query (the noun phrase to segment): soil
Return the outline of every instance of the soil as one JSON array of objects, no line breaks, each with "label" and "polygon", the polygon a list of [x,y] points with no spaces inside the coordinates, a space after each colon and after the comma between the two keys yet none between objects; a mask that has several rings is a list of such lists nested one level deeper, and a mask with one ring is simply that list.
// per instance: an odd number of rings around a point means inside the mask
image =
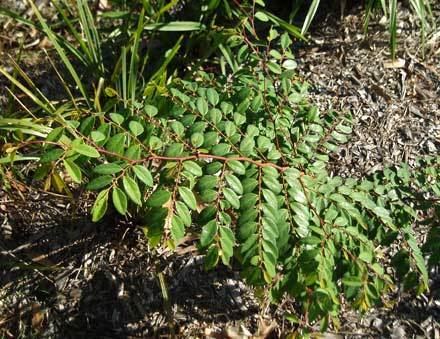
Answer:
[{"label": "soil", "polygon": [[[3,337],[98,338],[168,337],[172,332],[181,337],[244,338],[249,337],[284,337],[296,328],[283,317],[287,313],[296,313],[295,305],[290,299],[261,313],[257,295],[243,283],[236,270],[224,267],[208,272],[203,269],[203,259],[196,251],[190,238],[175,253],[150,251],[140,228],[132,222],[111,215],[98,224],[90,223],[87,212],[91,203],[90,196],[78,193],[74,200],[28,187],[12,180],[9,192],[0,190],[0,333]],[[389,56],[387,28],[380,25],[371,25],[368,37],[364,38],[358,8],[341,22],[329,15],[315,27],[309,42],[297,48],[299,74],[311,83],[311,98],[323,112],[331,109],[352,113],[355,123],[352,140],[333,158],[332,169],[335,174],[361,177],[389,165],[404,161],[413,166],[415,157],[422,155],[440,155],[440,34],[428,35],[425,59],[421,58],[420,43],[415,17],[405,8],[400,13],[400,40],[398,56],[403,62],[396,68],[388,68]],[[430,291],[416,297],[397,289],[390,298],[394,301],[391,307],[378,307],[363,316],[346,308],[341,316],[341,329],[324,334],[324,338],[373,338],[380,337],[403,338],[440,338],[440,273],[437,266],[430,270]],[[37,74],[48,71],[41,68],[32,56],[37,54],[30,46],[26,66]],[[18,46],[0,36],[3,52],[15,52]],[[166,303],[159,279],[160,272],[164,276],[170,300]],[[421,243],[427,231],[427,226],[415,225]]]}]

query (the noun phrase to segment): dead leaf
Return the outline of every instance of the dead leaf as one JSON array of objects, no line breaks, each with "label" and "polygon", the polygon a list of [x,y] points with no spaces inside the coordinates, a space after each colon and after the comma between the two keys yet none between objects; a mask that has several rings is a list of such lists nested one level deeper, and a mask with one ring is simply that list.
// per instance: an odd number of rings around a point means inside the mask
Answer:
[{"label": "dead leaf", "polygon": [[278,326],[278,324],[273,320],[269,323],[262,319],[260,319],[259,324],[258,334],[252,338],[257,339],[264,339],[269,337]]},{"label": "dead leaf", "polygon": [[399,58],[393,61],[388,62],[384,62],[384,68],[388,69],[399,68],[404,68],[405,66],[405,60]]},{"label": "dead leaf", "polygon": [[35,330],[39,330],[43,327],[42,326],[44,319],[44,313],[41,309],[41,306],[37,303],[33,303],[31,306],[32,317],[31,320],[32,328]]}]

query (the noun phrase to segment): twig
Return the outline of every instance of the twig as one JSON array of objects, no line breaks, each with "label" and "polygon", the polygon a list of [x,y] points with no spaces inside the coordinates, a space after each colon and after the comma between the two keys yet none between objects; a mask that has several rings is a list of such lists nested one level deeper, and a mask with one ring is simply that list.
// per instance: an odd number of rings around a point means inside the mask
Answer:
[{"label": "twig", "polygon": [[[109,151],[101,147],[95,147],[100,153],[105,154],[112,156],[117,157],[128,162],[132,164],[155,160],[170,161],[179,161],[179,162],[191,160],[204,159],[211,159],[218,160],[226,162],[233,161],[237,161],[248,162],[253,164],[259,167],[272,167],[282,172],[286,171],[290,167],[280,166],[271,162],[264,162],[247,157],[241,156],[235,156],[231,157],[219,156],[211,154],[205,153],[196,153],[191,155],[178,157],[162,156],[153,154],[141,159],[135,160],[129,158],[114,152]],[[25,142],[15,147],[16,149],[21,148],[27,145],[34,144],[39,144],[44,143],[62,146],[55,142],[50,142],[42,140],[34,140],[32,141]]]}]

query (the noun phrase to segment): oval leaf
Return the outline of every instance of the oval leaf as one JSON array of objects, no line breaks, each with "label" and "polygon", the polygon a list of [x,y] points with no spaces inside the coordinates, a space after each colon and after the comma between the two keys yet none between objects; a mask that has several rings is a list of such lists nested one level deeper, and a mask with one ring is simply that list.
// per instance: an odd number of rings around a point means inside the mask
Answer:
[{"label": "oval leaf", "polygon": [[165,190],[159,189],[152,194],[146,202],[149,207],[160,207],[162,206],[169,201],[170,197],[170,192],[169,192]]},{"label": "oval leaf", "polygon": [[150,171],[145,167],[141,165],[135,165],[134,167],[133,165],[133,170],[137,178],[142,181],[145,185],[149,187],[153,187],[153,178]]},{"label": "oval leaf", "polygon": [[196,199],[193,193],[189,188],[185,187],[179,187],[178,191],[182,199],[189,208],[193,210],[196,210],[197,206]]},{"label": "oval leaf", "polygon": [[144,132],[144,128],[139,122],[135,121],[130,121],[129,126],[130,131],[136,136],[138,136],[140,135]]},{"label": "oval leaf", "polygon": [[142,204],[141,201],[141,194],[138,185],[134,179],[128,176],[124,176],[122,180],[124,189],[129,198],[136,204],[140,206]]},{"label": "oval leaf", "polygon": [[192,161],[185,161],[183,164],[184,169],[196,176],[202,176],[203,172],[202,173],[202,169],[196,162]]},{"label": "oval leaf", "polygon": [[75,164],[72,160],[66,159],[63,162],[64,165],[69,175],[75,183],[81,183],[82,179],[81,169],[80,169],[78,165]]},{"label": "oval leaf", "polygon": [[85,144],[74,144],[73,149],[74,151],[78,153],[86,156],[92,158],[98,158],[100,155],[98,151],[93,147],[89,145]]},{"label": "oval leaf", "polygon": [[119,188],[115,187],[112,192],[112,198],[113,204],[115,208],[120,214],[125,215],[127,211],[127,198],[124,192]]},{"label": "oval leaf", "polygon": [[106,191],[101,191],[98,195],[92,208],[92,221],[95,222],[99,221],[105,214],[107,210],[108,204],[108,190],[104,190]]},{"label": "oval leaf", "polygon": [[122,171],[123,168],[119,165],[115,163],[105,163],[107,164],[103,164],[96,166],[93,170],[94,172],[98,174],[114,174],[119,172]]},{"label": "oval leaf", "polygon": [[99,190],[111,184],[113,180],[113,177],[109,175],[104,175],[93,179],[93,180],[90,181],[86,187],[87,189],[92,190]]},{"label": "oval leaf", "polygon": [[204,226],[203,226],[200,238],[200,243],[202,247],[206,247],[210,245],[214,239],[218,229],[217,222],[213,220],[209,222]]},{"label": "oval leaf", "polygon": [[229,188],[225,188],[223,191],[224,196],[227,201],[236,209],[238,209],[240,208],[240,204],[239,199],[235,192]]}]

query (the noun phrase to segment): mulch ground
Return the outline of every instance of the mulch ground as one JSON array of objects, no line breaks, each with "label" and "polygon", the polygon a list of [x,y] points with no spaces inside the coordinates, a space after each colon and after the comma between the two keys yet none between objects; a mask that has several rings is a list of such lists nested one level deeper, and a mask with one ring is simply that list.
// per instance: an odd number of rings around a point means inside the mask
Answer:
[{"label": "mulch ground", "polygon": [[[196,252],[190,239],[175,253],[150,251],[141,230],[131,222],[111,215],[98,224],[91,223],[86,215],[92,201],[86,194],[78,195],[75,201],[13,183],[10,193],[0,190],[0,337],[106,338],[167,337],[173,332],[182,337],[201,337],[208,336],[220,338],[282,337],[295,328],[282,317],[287,312],[296,312],[291,299],[260,314],[258,297],[241,280],[237,271],[223,267],[211,272],[204,271],[202,257]],[[316,27],[308,44],[297,47],[299,74],[311,84],[311,98],[323,112],[331,109],[353,113],[355,124],[352,140],[332,159],[332,170],[338,175],[362,177],[389,165],[404,161],[412,165],[419,155],[439,155],[440,147],[440,34],[428,35],[425,60],[421,58],[419,38],[413,17],[408,10],[402,10],[400,16],[399,68],[388,68],[389,57],[387,28],[373,24],[367,39],[360,34],[362,25],[358,15],[347,15],[342,23],[329,16]],[[392,297],[395,301],[392,308],[379,307],[362,316],[350,310],[343,311],[339,333],[326,333],[327,338],[383,337],[402,338],[419,337],[440,338],[440,275],[437,268],[431,268],[431,291],[416,297],[396,290]],[[163,273],[171,302],[165,303],[158,275],[159,271]],[[421,243],[426,232],[426,226],[416,225]]]}]

